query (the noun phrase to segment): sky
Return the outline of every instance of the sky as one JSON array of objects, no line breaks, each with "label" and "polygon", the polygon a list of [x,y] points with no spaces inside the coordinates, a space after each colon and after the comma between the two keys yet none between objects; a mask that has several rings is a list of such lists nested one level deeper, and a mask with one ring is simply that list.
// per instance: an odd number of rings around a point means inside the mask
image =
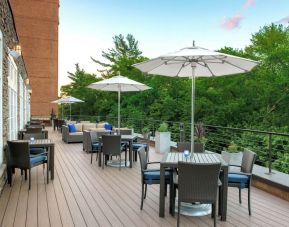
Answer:
[{"label": "sky", "polygon": [[97,74],[98,66],[92,61],[91,57],[99,60],[103,60],[101,53],[113,47],[112,37],[121,34],[125,35],[132,34],[138,40],[140,49],[144,56],[151,58],[190,46],[194,40],[196,45],[212,50],[216,50],[226,46],[240,49],[250,44],[250,39],[262,26],[274,23],[281,23],[289,26],[289,0],[166,0],[60,0],[59,29],[59,87],[66,84],[70,83],[67,72],[74,72],[76,62],[87,72]]}]

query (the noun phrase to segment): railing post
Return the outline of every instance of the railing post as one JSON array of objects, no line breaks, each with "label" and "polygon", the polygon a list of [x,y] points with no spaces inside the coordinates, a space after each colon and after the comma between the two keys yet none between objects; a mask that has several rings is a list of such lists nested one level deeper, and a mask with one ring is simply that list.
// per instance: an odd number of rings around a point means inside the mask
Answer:
[{"label": "railing post", "polygon": [[180,135],[180,142],[183,142],[184,140],[184,123],[180,123],[179,125]]},{"label": "railing post", "polygon": [[272,172],[272,135],[273,134],[269,133],[269,148],[268,146],[269,150],[268,153],[269,151],[269,158],[268,156],[269,161],[268,165],[269,169],[269,173],[267,174],[271,174]]}]

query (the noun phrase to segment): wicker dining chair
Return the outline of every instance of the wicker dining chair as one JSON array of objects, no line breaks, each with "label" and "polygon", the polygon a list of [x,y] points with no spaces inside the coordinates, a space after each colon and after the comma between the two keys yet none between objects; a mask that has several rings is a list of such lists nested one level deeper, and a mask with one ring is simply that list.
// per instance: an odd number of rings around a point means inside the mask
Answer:
[{"label": "wicker dining chair", "polygon": [[[142,186],[141,203],[140,209],[142,210],[143,208],[143,202],[146,197],[147,191],[147,185],[156,184],[160,184],[160,170],[159,168],[155,169],[157,168],[151,169],[153,168],[148,169],[148,166],[152,164],[158,164],[161,162],[147,162],[147,157],[146,152],[144,147],[140,147],[137,152],[139,156],[141,169],[141,182]],[[172,170],[166,170],[165,173],[165,192],[166,194],[168,184],[172,186]],[[172,187],[171,186],[171,191],[172,189]]]},{"label": "wicker dining chair", "polygon": [[114,156],[119,157],[119,169],[121,169],[121,153],[122,149],[121,142],[121,136],[119,135],[102,135],[102,148],[103,158],[102,169],[107,163],[107,158],[110,156]]},{"label": "wicker dining chair", "polygon": [[48,161],[46,153],[31,156],[30,153],[29,146],[29,142],[25,141],[18,140],[16,141],[7,141],[8,146],[7,155],[7,173],[8,185],[9,183],[11,187],[12,185],[12,170],[16,168],[18,168],[25,171],[25,180],[27,179],[26,170],[28,170],[29,174],[29,191],[31,187],[31,168],[42,164],[47,163],[47,180],[49,176],[49,174]]},{"label": "wicker dining chair", "polygon": [[[251,190],[252,172],[254,163],[256,159],[256,153],[251,151],[247,149],[244,149],[241,165],[240,166],[236,165],[233,165],[229,163],[229,167],[238,167],[240,171],[231,171],[229,168],[228,179],[228,186],[231,187],[237,187],[239,190],[239,201],[240,205],[242,203],[241,194],[241,190],[245,188],[249,189],[248,190],[248,207],[249,215],[251,215]],[[226,153],[228,152],[222,152],[222,156],[226,158],[227,154]]]},{"label": "wicker dining chair", "polygon": [[135,141],[133,144],[134,160],[137,161],[137,152],[139,148],[144,147],[144,148],[146,152],[146,157],[148,162],[149,160],[149,150],[150,140],[151,132],[147,133],[143,133],[142,138],[138,138],[136,143]]},{"label": "wicker dining chair", "polygon": [[26,130],[27,133],[42,133],[42,127],[41,126],[39,127],[27,127]]},{"label": "wicker dining chair", "polygon": [[[181,225],[180,224],[180,208],[181,202],[192,203],[199,202],[203,203],[212,204],[212,215],[214,218],[214,226],[216,226],[216,221],[217,211],[216,213],[217,200],[219,181],[219,176],[221,165],[221,163],[205,163],[207,164],[200,163],[196,163],[178,162],[178,178],[174,178],[175,184],[178,185],[178,209],[177,226]],[[174,203],[176,191],[174,187],[173,191],[172,214],[174,214]]]},{"label": "wicker dining chair", "polygon": [[88,132],[88,135],[86,143],[87,143],[87,152],[90,153],[91,153],[91,163],[92,165],[93,155],[95,152],[96,154],[96,161],[97,161],[99,154],[100,156],[102,144],[100,137],[101,139],[102,135],[105,135],[109,133],[105,132],[99,132],[92,131]]},{"label": "wicker dining chair", "polygon": [[[45,135],[41,132],[39,133],[24,133],[23,136],[23,140],[30,140],[31,138],[38,139],[45,139]],[[30,146],[30,154],[33,155],[40,154],[46,152],[45,148],[39,147],[35,148],[31,148]]]},{"label": "wicker dining chair", "polygon": [[[187,150],[191,151],[191,142],[177,142],[177,151],[180,152],[184,152],[182,151]],[[194,143],[194,149],[195,153],[203,153],[204,151],[202,148],[200,151],[199,144]]]}]

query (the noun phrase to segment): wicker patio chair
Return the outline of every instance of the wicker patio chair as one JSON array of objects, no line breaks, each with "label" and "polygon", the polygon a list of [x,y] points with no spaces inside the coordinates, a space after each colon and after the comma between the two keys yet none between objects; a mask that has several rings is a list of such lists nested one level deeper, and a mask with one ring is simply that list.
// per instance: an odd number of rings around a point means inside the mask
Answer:
[{"label": "wicker patio chair", "polygon": [[[39,133],[24,133],[23,136],[23,140],[30,140],[31,138],[38,139],[45,139],[45,135],[41,132]],[[39,154],[44,153],[46,152],[45,148],[44,148],[38,147],[40,148],[30,148],[30,153],[31,155],[35,155]]]},{"label": "wicker patio chair", "polygon": [[[20,168],[21,170],[25,170],[25,180],[27,179],[26,170],[30,171],[29,172],[29,191],[31,187],[31,168],[32,168],[41,164],[47,163],[47,155],[45,154],[33,155],[32,157],[30,154],[29,148],[29,144],[27,141],[23,141],[17,140],[19,141],[7,141],[8,146],[7,155],[7,171],[8,185],[9,183],[11,187],[12,185],[12,170],[16,168]],[[47,164],[47,179],[49,176],[49,169]]]},{"label": "wicker patio chair", "polygon": [[[177,142],[177,151],[180,152],[184,152],[182,151],[187,150],[191,151],[191,142]],[[195,153],[200,153],[204,152],[204,150],[200,151],[199,144],[195,144],[194,142],[194,149]]]},{"label": "wicker patio chair", "polygon": [[119,169],[121,169],[121,153],[122,149],[121,142],[121,136],[119,135],[102,135],[102,148],[103,158],[102,169],[107,163],[107,158],[110,156],[119,156]]},{"label": "wicker patio chair", "polygon": [[[256,159],[256,153],[253,152],[247,149],[244,149],[241,165],[242,166],[233,165],[229,164],[229,166],[235,167],[239,167],[241,171],[234,171],[229,170],[228,179],[228,186],[231,187],[237,187],[239,190],[239,201],[240,205],[242,203],[241,194],[241,190],[245,188],[249,189],[248,190],[248,207],[249,215],[251,215],[251,190],[252,172],[254,163]],[[226,158],[225,156],[227,152],[222,152],[222,156]]]},{"label": "wicker patio chair", "polygon": [[[147,185],[156,184],[160,184],[160,170],[159,168],[155,169],[148,169],[148,165],[153,164],[158,164],[161,162],[147,162],[147,158],[145,149],[144,147],[140,147],[137,152],[139,156],[141,168],[141,181],[142,187],[141,204],[140,208],[142,211],[143,207],[143,202],[146,197],[147,189]],[[168,184],[172,186],[172,171],[170,170],[166,170],[165,173],[165,192],[166,194]]]},{"label": "wicker patio chair", "polygon": [[[205,163],[207,164],[200,163],[196,163],[178,162],[178,168],[179,172],[178,174],[178,178],[174,178],[175,183],[173,183],[178,185],[178,209],[177,226],[181,225],[180,224],[180,208],[181,202],[192,203],[198,202],[212,204],[212,215],[214,218],[214,226],[216,226],[216,219],[217,211],[216,213],[217,200],[219,181],[219,176],[221,165],[221,163]],[[174,215],[175,194],[176,190],[174,188],[173,193],[172,212]]]},{"label": "wicker patio chair", "polygon": [[87,152],[91,153],[91,163],[92,165],[93,153],[96,153],[96,162],[98,158],[98,157],[101,152],[102,142],[101,144],[101,139],[102,135],[106,135],[108,133],[106,132],[100,132],[90,131],[88,135],[86,143],[87,143]]},{"label": "wicker patio chair", "polygon": [[26,130],[27,133],[42,133],[42,127],[41,126],[39,127],[27,127]]},{"label": "wicker patio chair", "polygon": [[133,147],[134,157],[135,161],[137,161],[137,152],[139,148],[144,147],[144,148],[146,152],[146,157],[148,162],[149,160],[149,150],[150,138],[151,134],[150,132],[148,133],[144,133],[142,138],[138,138],[137,142],[133,143]]}]

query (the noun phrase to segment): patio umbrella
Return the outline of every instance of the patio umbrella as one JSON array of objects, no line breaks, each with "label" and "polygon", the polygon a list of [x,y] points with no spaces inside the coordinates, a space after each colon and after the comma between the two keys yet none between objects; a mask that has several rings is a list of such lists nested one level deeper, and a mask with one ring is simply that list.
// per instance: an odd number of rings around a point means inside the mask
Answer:
[{"label": "patio umbrella", "polygon": [[[85,102],[81,100],[71,96],[66,96],[68,97],[64,97],[54,101],[52,101],[52,103],[65,104],[70,104],[70,121],[71,119],[71,104],[74,103],[81,102]],[[63,109],[62,111],[62,118],[63,116]]]},{"label": "patio umbrella", "polygon": [[194,143],[194,110],[195,88],[195,77],[203,77],[227,75],[245,73],[249,71],[259,63],[252,60],[234,56],[210,50],[200,47],[194,45],[191,47],[187,47],[175,52],[164,55],[141,63],[135,64],[133,66],[146,73],[166,76],[175,77],[192,77],[191,111],[191,150],[193,153]]},{"label": "patio umbrella", "polygon": [[120,128],[120,93],[123,92],[142,91],[146,90],[151,88],[147,86],[146,85],[130,79],[126,77],[119,75],[111,78],[90,84],[88,87],[94,89],[104,91],[111,91],[118,92],[118,128]]}]

